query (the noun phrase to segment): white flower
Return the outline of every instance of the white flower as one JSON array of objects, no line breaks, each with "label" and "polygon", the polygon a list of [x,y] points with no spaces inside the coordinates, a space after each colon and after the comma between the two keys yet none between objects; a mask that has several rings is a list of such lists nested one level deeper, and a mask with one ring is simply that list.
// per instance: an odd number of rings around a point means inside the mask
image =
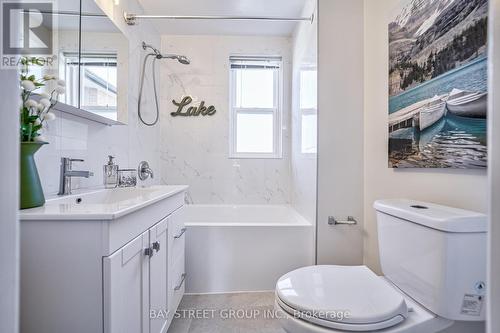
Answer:
[{"label": "white flower", "polygon": [[44,115],[44,120],[49,121],[54,120],[56,117],[54,113],[53,112],[49,112]]},{"label": "white flower", "polygon": [[56,78],[55,76],[46,74],[46,75],[43,76],[43,79],[46,80],[52,80]]},{"label": "white flower", "polygon": [[41,124],[41,120],[37,118],[34,123],[35,126],[37,126]]},{"label": "white flower", "polygon": [[39,142],[46,142],[47,140],[45,136],[41,135],[37,136],[34,139],[34,141]]},{"label": "white flower", "polygon": [[45,110],[46,106],[40,103],[37,104],[37,109],[41,112]]},{"label": "white flower", "polygon": [[28,80],[23,80],[21,83],[22,87],[26,90],[31,91],[35,89],[36,88],[34,83],[32,81]]},{"label": "white flower", "polygon": [[60,80],[57,81],[57,84],[60,86],[65,87],[66,83],[65,80],[60,79]]},{"label": "white flower", "polygon": [[46,108],[51,106],[51,101],[50,103],[49,99],[43,98],[41,99],[40,99],[39,103],[43,105]]},{"label": "white flower", "polygon": [[51,96],[49,94],[45,93],[41,93],[39,94],[41,98],[50,99]]},{"label": "white flower", "polygon": [[57,86],[55,89],[55,91],[59,94],[64,94],[66,90],[65,87],[61,86]]},{"label": "white flower", "polygon": [[38,103],[34,100],[33,99],[29,99],[24,103],[25,107],[29,108],[33,108],[37,107]]}]

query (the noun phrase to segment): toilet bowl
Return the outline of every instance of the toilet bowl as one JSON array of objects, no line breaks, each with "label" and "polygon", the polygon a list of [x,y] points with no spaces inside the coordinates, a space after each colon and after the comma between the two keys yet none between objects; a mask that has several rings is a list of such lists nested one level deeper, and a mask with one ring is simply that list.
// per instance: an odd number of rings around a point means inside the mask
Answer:
[{"label": "toilet bowl", "polygon": [[452,325],[453,321],[436,316],[417,303],[398,289],[384,277],[379,277],[365,266],[330,266],[314,266],[301,268],[284,275],[279,280],[276,287],[275,306],[281,326],[289,333],[321,333],[344,332],[420,332],[424,333],[437,332]]},{"label": "toilet bowl", "polygon": [[466,321],[485,321],[484,299],[486,270],[486,215],[434,204],[402,199],[376,201],[374,205],[377,212],[380,262],[384,276],[378,276],[365,266],[346,266],[326,265],[303,267],[283,275],[276,284],[275,307],[282,327],[289,333],[375,332],[431,333],[440,331],[452,325],[455,320]]}]

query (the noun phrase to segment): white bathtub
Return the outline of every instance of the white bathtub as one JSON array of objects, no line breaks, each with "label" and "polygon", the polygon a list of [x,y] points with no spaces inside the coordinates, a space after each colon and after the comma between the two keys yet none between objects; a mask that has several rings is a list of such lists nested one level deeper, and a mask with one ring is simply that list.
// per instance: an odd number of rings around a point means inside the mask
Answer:
[{"label": "white bathtub", "polygon": [[209,293],[274,290],[277,279],[284,274],[299,267],[312,265],[314,260],[314,226],[288,205],[188,205],[185,210],[186,224],[186,277],[186,293]]}]

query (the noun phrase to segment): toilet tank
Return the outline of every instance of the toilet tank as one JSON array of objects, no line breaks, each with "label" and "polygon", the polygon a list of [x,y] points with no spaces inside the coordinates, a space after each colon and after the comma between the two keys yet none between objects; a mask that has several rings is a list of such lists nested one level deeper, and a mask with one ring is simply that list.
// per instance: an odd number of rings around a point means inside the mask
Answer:
[{"label": "toilet tank", "polygon": [[486,294],[487,220],[484,214],[428,203],[402,199],[392,199],[390,200],[378,200],[373,204],[376,210],[381,267],[384,275],[405,293],[432,312],[442,317],[453,320],[474,321],[485,320],[486,303],[484,299]]}]

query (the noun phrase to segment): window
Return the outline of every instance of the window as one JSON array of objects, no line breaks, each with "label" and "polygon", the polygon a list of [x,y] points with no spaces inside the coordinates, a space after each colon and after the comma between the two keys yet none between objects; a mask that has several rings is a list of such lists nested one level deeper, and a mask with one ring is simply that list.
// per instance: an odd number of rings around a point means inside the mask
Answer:
[{"label": "window", "polygon": [[73,83],[77,80],[78,66],[80,63],[80,96],[78,97],[78,89],[72,89],[66,93],[66,100],[73,105],[79,100],[80,108],[93,112],[98,113],[105,117],[116,120],[117,95],[117,55],[114,53],[104,54],[82,53],[78,62],[78,55],[67,52],[63,54],[64,60],[64,76],[67,82],[71,82],[70,87],[78,87],[78,85]]},{"label": "window", "polygon": [[281,158],[282,131],[281,120],[281,62],[281,57],[230,57],[230,158]]},{"label": "window", "polygon": [[315,154],[317,151],[317,71],[314,69],[304,69],[300,71],[300,102],[301,130],[301,154]]}]

